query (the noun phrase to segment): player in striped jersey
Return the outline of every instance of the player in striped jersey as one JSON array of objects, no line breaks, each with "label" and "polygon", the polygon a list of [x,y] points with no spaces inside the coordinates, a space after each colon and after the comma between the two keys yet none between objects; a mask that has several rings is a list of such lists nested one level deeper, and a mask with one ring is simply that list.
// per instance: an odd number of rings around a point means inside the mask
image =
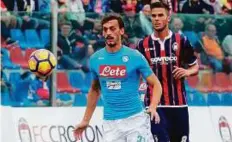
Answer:
[{"label": "player in striped jersey", "polygon": [[[146,37],[138,43],[137,49],[145,56],[154,72],[158,77],[162,85],[163,90],[163,94],[160,103],[158,111],[161,117],[161,121],[158,125],[152,122],[152,132],[154,136],[158,139],[158,142],[189,142],[189,122],[188,109],[186,99],[186,94],[184,86],[184,78],[193,75],[197,74],[199,67],[197,63],[197,59],[194,55],[193,48],[188,40],[184,37],[179,34],[176,34],[169,30],[168,24],[170,19],[169,7],[163,3],[159,2],[151,3],[151,17],[154,30],[154,33]],[[147,94],[145,98],[145,105],[149,107],[150,101],[153,96],[151,96],[152,87],[149,86]]]}]

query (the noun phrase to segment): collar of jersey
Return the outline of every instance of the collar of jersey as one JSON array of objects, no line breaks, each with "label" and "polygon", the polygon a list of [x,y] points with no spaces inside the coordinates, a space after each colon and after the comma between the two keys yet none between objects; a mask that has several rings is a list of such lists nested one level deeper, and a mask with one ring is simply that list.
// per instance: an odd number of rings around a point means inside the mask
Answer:
[{"label": "collar of jersey", "polygon": [[[164,40],[169,39],[172,37],[173,33],[170,29],[169,32],[168,36],[165,37]],[[154,31],[151,35],[151,38],[154,40],[158,40],[159,42],[160,38],[156,37]]]},{"label": "collar of jersey", "polygon": [[106,49],[105,47],[105,52],[109,55],[116,55],[122,52],[122,51],[124,47],[124,45],[122,45],[122,46],[118,51],[114,52],[108,52]]}]

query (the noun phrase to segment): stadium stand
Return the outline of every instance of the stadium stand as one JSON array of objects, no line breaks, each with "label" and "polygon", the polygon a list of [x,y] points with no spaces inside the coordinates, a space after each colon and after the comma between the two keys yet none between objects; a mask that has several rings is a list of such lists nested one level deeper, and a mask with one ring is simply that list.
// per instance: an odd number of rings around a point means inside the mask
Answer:
[{"label": "stadium stand", "polygon": [[[228,66],[232,64],[229,59],[232,57],[225,51],[222,42],[227,35],[232,35],[230,28],[232,24],[232,16],[230,14],[232,10],[232,3],[229,1],[218,4],[211,1],[204,0],[201,4],[201,8],[196,10],[192,7],[186,9],[187,2],[194,2],[190,0],[184,1],[179,1],[173,0],[172,3],[174,16],[171,21],[171,28],[175,31],[185,35],[190,41],[199,58],[200,69],[199,76],[188,77],[186,83],[187,98],[190,105],[196,106],[219,105],[231,105],[232,93],[232,69]],[[57,73],[57,98],[58,102],[61,106],[65,104],[70,104],[74,106],[82,106],[86,105],[86,96],[92,80],[91,74],[89,72],[89,66],[88,61],[90,56],[95,52],[105,46],[104,39],[101,35],[101,28],[100,21],[103,15],[111,11],[121,13],[125,16],[125,25],[130,27],[135,25],[140,27],[134,28],[143,31],[132,38],[128,36],[137,32],[136,30],[124,37],[124,43],[134,49],[139,39],[151,33],[151,29],[147,28],[143,24],[139,24],[142,17],[148,24],[152,25],[149,18],[149,0],[134,0],[132,4],[128,0],[118,1],[103,1],[102,6],[95,9],[96,1],[88,1],[82,0],[83,3],[74,8],[69,6],[71,4],[59,1],[58,30],[59,34],[61,31],[61,23],[70,22],[72,27],[70,32],[76,36],[70,36],[69,41],[76,40],[71,46],[67,45],[65,50],[60,47],[58,54],[60,58],[65,53],[61,52],[69,49],[70,53],[69,57],[75,61],[75,68],[70,68],[66,69],[62,63],[58,61],[60,69]],[[42,8],[37,4],[31,6],[35,8],[29,10],[21,9],[25,12],[12,12],[13,10],[9,3],[5,4],[3,0],[3,5],[1,21],[2,32],[1,33],[1,70],[7,74],[8,80],[13,86],[11,91],[15,92],[19,84],[20,76],[22,72],[27,71],[27,61],[31,53],[37,49],[46,48],[50,49],[51,39],[51,31],[50,27],[51,21],[51,13],[47,13],[50,6],[43,6]],[[211,64],[205,64],[205,60],[211,56],[205,53],[204,43],[201,38],[206,34],[206,27],[210,24],[217,26],[215,38],[219,44],[225,58],[221,60],[222,64],[222,70],[217,72]],[[10,105],[12,100],[12,105],[17,106],[36,106],[25,95],[21,93],[21,98],[16,95],[12,95],[16,98],[11,98],[6,92],[2,92],[2,105]],[[80,9],[86,16],[82,14],[78,15],[81,20],[75,20],[74,16],[79,12]],[[24,93],[28,92],[30,84],[24,82]],[[101,106],[103,104],[102,99],[97,104]],[[198,14],[186,14],[182,12],[191,13],[200,13]],[[174,22],[173,18],[179,18]],[[104,14],[99,14],[101,10]],[[134,21],[134,25],[129,22]],[[31,14],[26,13],[30,10]],[[219,15],[210,15],[210,13]],[[134,16],[130,15],[131,11]],[[142,8],[146,5],[146,8]],[[16,103],[17,101],[22,103]]]},{"label": "stadium stand", "polygon": [[69,80],[67,74],[64,72],[58,72],[57,75],[57,90],[58,92],[69,93],[79,93],[80,91],[81,90],[77,88],[73,88],[69,82]]}]

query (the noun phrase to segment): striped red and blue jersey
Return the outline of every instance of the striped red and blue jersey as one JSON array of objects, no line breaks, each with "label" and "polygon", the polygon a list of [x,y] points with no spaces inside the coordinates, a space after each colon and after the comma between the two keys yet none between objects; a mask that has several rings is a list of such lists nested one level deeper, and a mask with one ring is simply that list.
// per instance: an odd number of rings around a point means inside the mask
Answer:
[{"label": "striped red and blue jersey", "polygon": [[[175,34],[170,31],[169,30],[169,34],[162,42],[159,38],[155,37],[154,33],[146,37],[142,40],[138,42],[137,48],[146,58],[149,63],[151,68],[158,78],[161,83],[163,91],[162,98],[161,96],[160,106],[187,106],[186,97],[186,93],[184,85],[184,79],[178,80],[174,78],[172,73],[175,66],[186,68],[186,67],[191,66],[197,63],[197,59],[194,53],[193,48],[187,38],[179,34]],[[147,93],[145,97],[145,105],[149,107],[150,101],[152,98],[152,87],[148,85]]]}]

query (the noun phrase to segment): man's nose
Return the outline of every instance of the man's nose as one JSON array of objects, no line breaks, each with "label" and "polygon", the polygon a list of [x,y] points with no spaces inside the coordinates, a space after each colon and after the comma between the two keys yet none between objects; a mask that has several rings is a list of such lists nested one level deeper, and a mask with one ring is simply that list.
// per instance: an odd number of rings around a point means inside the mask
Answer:
[{"label": "man's nose", "polygon": [[159,20],[158,15],[156,18],[155,16],[155,21],[158,21]]},{"label": "man's nose", "polygon": [[107,30],[106,33],[108,35],[110,35],[112,32],[109,30]]}]

